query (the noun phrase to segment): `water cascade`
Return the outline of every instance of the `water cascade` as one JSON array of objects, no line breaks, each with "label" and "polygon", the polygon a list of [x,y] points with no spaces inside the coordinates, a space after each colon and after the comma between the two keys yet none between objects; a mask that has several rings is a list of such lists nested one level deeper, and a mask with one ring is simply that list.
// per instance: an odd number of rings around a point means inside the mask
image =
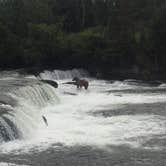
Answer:
[{"label": "water cascade", "polygon": [[71,79],[76,76],[79,77],[85,77],[89,73],[83,70],[79,70],[73,69],[75,70],[61,71],[62,70],[46,71],[40,73],[38,77],[19,74],[20,73],[16,71],[8,72],[4,72],[6,71],[0,73],[0,88],[1,92],[0,99],[0,142],[8,141],[18,139],[29,139],[34,133],[37,128],[43,125],[43,121],[42,117],[45,113],[43,109],[50,105],[54,105],[59,104],[60,100],[57,96],[57,90],[52,86],[39,80],[54,80]]},{"label": "water cascade", "polygon": [[[21,138],[29,138],[34,131],[34,129],[38,127],[38,124],[42,123],[42,113],[43,115],[42,108],[43,108],[50,104],[50,105],[54,103],[55,104],[59,102],[59,100],[57,96],[56,95],[56,89],[53,87],[47,84],[37,81],[35,81],[30,84],[19,87],[15,86],[11,88],[10,86],[8,92],[4,92],[5,94],[2,93],[0,99],[0,115],[1,113],[0,120],[0,142],[2,142],[16,139]],[[12,79],[12,83],[14,81],[18,83],[20,82]]]},{"label": "water cascade", "polygon": [[45,70],[44,72],[40,73],[39,77],[42,79],[51,80],[57,80],[68,79],[72,79],[74,77],[88,77],[89,75],[89,73],[85,70],[81,69],[77,70],[79,69],[75,69],[71,70],[65,70],[67,71],[57,70],[51,71]]}]

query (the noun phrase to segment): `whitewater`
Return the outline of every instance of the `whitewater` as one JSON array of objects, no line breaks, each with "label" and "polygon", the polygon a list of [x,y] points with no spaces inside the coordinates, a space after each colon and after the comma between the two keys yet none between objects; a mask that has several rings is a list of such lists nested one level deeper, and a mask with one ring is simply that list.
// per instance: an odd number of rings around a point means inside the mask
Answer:
[{"label": "whitewater", "polygon": [[[68,165],[98,165],[108,165],[118,165],[119,160],[122,161],[119,165],[148,165],[152,165],[154,156],[160,153],[165,154],[166,146],[166,85],[163,81],[150,82],[146,82],[135,80],[126,80],[122,81],[112,80],[109,81],[92,78],[87,71],[77,69],[65,71],[58,70],[50,71],[42,71],[38,76],[30,75],[21,76],[18,72],[1,74],[0,85],[4,89],[4,84],[8,83],[7,90],[3,91],[8,100],[5,99],[0,106],[7,110],[11,110],[9,114],[3,114],[0,118],[0,126],[3,126],[6,130],[8,141],[1,138],[0,149],[0,165],[43,165]],[[78,89],[73,85],[67,84],[63,84],[71,81],[74,76],[84,78],[89,81],[89,86],[88,90]],[[55,81],[59,84],[57,89],[48,84],[37,82],[42,79]],[[48,122],[48,127],[45,124],[41,116],[45,116]],[[159,156],[160,165],[164,164],[165,159]],[[14,125],[9,125],[12,123],[7,123],[5,117],[11,121]],[[10,97],[15,102],[8,102]],[[140,155],[147,154],[147,158]],[[1,132],[1,137],[5,135]],[[59,158],[60,153],[63,157]],[[138,153],[140,157],[136,157]]]}]

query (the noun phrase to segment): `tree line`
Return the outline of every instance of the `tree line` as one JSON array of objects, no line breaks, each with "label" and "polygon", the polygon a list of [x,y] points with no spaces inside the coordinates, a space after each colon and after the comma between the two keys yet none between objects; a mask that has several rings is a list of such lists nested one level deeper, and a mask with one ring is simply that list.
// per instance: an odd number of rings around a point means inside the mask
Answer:
[{"label": "tree line", "polygon": [[73,67],[85,68],[96,73],[106,73],[106,75],[114,71],[131,69],[141,73],[148,78],[152,75],[166,70],[166,46],[166,0],[107,0],[0,0],[0,68],[25,68],[32,67],[55,68],[75,68]]}]

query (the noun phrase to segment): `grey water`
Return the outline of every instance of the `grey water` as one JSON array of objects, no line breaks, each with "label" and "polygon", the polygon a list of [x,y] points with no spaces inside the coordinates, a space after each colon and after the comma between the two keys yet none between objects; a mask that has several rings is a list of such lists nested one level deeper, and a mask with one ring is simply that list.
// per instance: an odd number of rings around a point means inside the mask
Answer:
[{"label": "grey water", "polygon": [[[50,71],[43,71],[37,76],[25,74],[23,75],[16,71],[0,72],[0,88],[1,92],[0,97],[0,165],[4,166],[8,165],[57,166],[166,166],[166,84],[162,81],[147,82],[136,80],[128,80],[120,81],[114,80],[110,81],[102,80],[90,77],[87,71],[77,69],[65,71],[58,70]],[[88,90],[79,90],[73,85],[63,84],[66,82],[71,81],[73,76],[82,77],[88,80],[90,85]],[[41,79],[51,80],[55,81],[59,84],[58,89],[41,81]],[[49,126],[45,125],[42,116],[46,117]]]}]

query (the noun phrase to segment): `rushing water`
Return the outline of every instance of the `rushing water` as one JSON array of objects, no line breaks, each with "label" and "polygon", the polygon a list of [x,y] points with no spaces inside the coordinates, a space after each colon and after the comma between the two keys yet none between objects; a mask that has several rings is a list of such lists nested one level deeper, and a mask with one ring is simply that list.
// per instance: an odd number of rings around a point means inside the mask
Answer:
[{"label": "rushing water", "polygon": [[[0,89],[3,89],[0,98],[2,114],[0,118],[0,128],[2,128],[0,134],[0,165],[32,165],[36,166],[40,165],[47,166],[53,165],[62,166],[62,165],[69,166],[106,166],[114,165],[119,166],[146,166],[165,165],[166,161],[165,155],[166,153],[166,84],[158,81],[149,83],[136,80],[112,81],[99,80],[92,78],[83,70],[62,71],[56,70],[54,71],[43,71],[38,77],[32,76],[22,76],[14,72],[5,72],[1,74],[0,83]],[[86,77],[90,85],[88,90],[79,90],[73,85],[63,83],[70,82],[74,76],[82,77]],[[41,79],[54,80],[59,84],[58,90],[50,85],[37,81]],[[43,114],[46,118],[49,126],[46,126],[42,118]]]}]

